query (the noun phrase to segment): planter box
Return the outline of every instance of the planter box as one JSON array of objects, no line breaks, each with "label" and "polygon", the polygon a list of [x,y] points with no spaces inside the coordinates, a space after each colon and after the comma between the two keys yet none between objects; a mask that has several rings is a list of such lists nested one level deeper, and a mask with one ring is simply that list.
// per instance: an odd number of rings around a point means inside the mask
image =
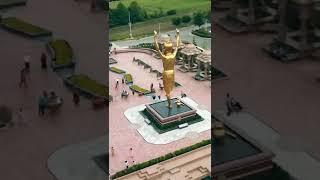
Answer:
[{"label": "planter box", "polygon": [[10,18],[3,18],[1,22],[1,26],[6,29],[12,32],[13,32],[29,37],[34,38],[38,37],[51,36],[52,34],[53,33],[49,31],[40,27],[38,27],[23,21],[17,18],[13,17],[8,17]]},{"label": "planter box", "polygon": [[116,73],[121,74],[127,73],[126,72],[126,71],[119,69],[115,67],[110,67],[109,70]]},{"label": "planter box", "polygon": [[80,94],[83,95],[89,98],[99,98],[104,99],[107,103],[108,101],[108,97],[106,96],[102,96],[87,89],[85,89],[73,83],[70,79],[72,76],[71,77],[65,78],[63,81],[66,86],[82,93]]},{"label": "planter box", "polygon": [[13,7],[18,6],[22,6],[26,5],[27,1],[25,0],[0,0],[0,9],[10,8]]},{"label": "planter box", "polygon": [[136,92],[140,94],[140,93],[144,95],[148,94],[152,93],[151,92],[136,85],[133,85],[129,87],[131,90]]},{"label": "planter box", "polygon": [[[56,52],[52,46],[51,47],[51,43],[53,43],[53,41],[52,41],[48,43],[47,44],[47,48],[52,58],[51,64],[51,68],[52,66],[53,70],[56,70],[66,68],[74,67],[75,65],[75,61],[73,59],[73,53],[72,49],[70,45],[67,41],[63,40],[57,40],[60,41],[64,41],[64,42],[69,50],[71,51],[71,56],[69,62],[64,64],[57,64],[56,65],[55,60],[57,60],[57,56]],[[55,41],[57,41],[56,39]]]}]

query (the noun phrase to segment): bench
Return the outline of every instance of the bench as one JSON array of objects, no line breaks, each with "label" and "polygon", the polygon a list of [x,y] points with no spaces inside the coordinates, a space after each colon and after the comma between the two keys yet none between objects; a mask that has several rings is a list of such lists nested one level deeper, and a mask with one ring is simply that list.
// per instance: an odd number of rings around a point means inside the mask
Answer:
[{"label": "bench", "polygon": [[188,127],[188,123],[184,123],[182,124],[181,124],[177,127],[180,129],[187,127]]},{"label": "bench", "polygon": [[149,125],[151,123],[150,120],[145,118],[144,121]]}]

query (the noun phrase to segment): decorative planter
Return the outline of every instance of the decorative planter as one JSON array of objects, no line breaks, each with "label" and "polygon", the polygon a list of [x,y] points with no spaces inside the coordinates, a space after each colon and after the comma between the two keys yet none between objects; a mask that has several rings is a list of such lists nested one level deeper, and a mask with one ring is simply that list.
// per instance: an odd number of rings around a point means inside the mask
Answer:
[{"label": "decorative planter", "polygon": [[[66,68],[73,68],[75,65],[75,60],[73,60],[73,52],[72,52],[72,56],[70,62],[65,64],[61,64],[59,65],[55,64],[56,55],[55,51],[51,46],[49,41],[46,46],[48,50],[50,55],[51,55],[52,59],[51,64],[51,68],[52,66],[53,70],[56,70]],[[70,45],[66,40],[65,42],[66,44],[70,49],[72,51],[72,49]]]}]

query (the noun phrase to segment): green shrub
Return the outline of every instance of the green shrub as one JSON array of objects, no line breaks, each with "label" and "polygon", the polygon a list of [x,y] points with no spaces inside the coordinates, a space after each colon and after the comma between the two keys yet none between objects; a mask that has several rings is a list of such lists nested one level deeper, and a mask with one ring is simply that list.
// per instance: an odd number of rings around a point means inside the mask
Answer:
[{"label": "green shrub", "polygon": [[130,74],[126,74],[125,73],[124,78],[127,84],[128,83],[133,83],[132,75]]},{"label": "green shrub", "polygon": [[120,74],[126,73],[125,72],[125,71],[117,68],[115,67],[110,67],[110,71]]},{"label": "green shrub", "polygon": [[181,23],[181,18],[177,17],[170,19],[172,20],[172,24],[176,26],[180,25]]},{"label": "green shrub", "polygon": [[189,23],[191,21],[191,17],[187,15],[186,15],[184,16],[183,16],[181,20],[182,20],[183,23]]},{"label": "green shrub", "polygon": [[167,11],[167,15],[175,15],[177,13],[175,9],[171,10],[169,10]]},{"label": "green shrub", "polygon": [[9,17],[7,18],[3,18],[1,22],[1,24],[8,28],[12,29],[18,32],[19,32],[32,36],[50,35],[51,35],[51,32],[45,29],[28,23],[20,19],[13,17]]},{"label": "green shrub", "polygon": [[69,46],[67,41],[63,40],[56,40],[49,42],[49,46],[54,50],[55,55],[54,60],[54,64],[57,65],[67,65],[71,63],[73,58],[73,52],[70,46]]},{"label": "green shrub", "polygon": [[[156,158],[152,159],[148,161],[137,164],[124,170],[118,172],[114,175],[111,177],[114,179],[131,173],[145,168],[161,162],[164,161],[168,160],[176,156],[181,155],[183,154],[204,146],[211,144],[211,140],[204,140],[199,143],[196,143],[202,146],[191,146],[178,150],[173,153],[169,153],[163,156]],[[180,153],[175,153],[178,152]]]},{"label": "green shrub", "polygon": [[209,38],[211,38],[211,33],[208,31],[202,28],[197,30],[192,31],[192,34],[202,37]]},{"label": "green shrub", "polygon": [[80,75],[73,75],[67,79],[71,82],[71,83],[77,87],[78,87],[84,90],[92,93],[98,96],[108,97],[108,90],[107,86],[104,85],[97,82],[86,75],[82,74],[78,74]]}]

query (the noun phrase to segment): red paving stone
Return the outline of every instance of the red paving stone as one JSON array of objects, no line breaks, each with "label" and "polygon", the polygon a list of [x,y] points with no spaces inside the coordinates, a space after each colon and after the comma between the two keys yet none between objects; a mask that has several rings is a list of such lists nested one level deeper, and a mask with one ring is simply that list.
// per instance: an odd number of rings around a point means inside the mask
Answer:
[{"label": "red paving stone", "polygon": [[[142,104],[150,103],[152,100],[144,96],[139,97],[136,92],[135,95],[130,94],[128,99],[122,99],[119,97],[115,101],[110,104],[109,113],[109,140],[110,142],[109,147],[115,147],[116,156],[111,157],[109,161],[111,174],[121,169],[125,168],[125,160],[131,161],[129,148],[133,146],[134,154],[134,162],[143,162],[160,156],[178,149],[195,143],[204,139],[208,139],[210,136],[210,131],[207,131],[200,133],[198,139],[190,139],[186,138],[164,145],[156,145],[148,143],[142,137],[130,124],[130,123],[123,114],[126,109]],[[157,79],[155,73],[149,73],[149,69],[143,69],[143,66],[138,66],[137,62],[133,63],[131,58],[135,57],[140,59],[150,65],[155,69],[162,71],[162,62],[149,55],[142,53],[131,52],[114,55],[112,56],[119,61],[114,66],[127,71],[128,73],[132,74],[134,83],[142,87],[149,89],[151,83],[153,83],[158,95],[159,92],[158,83],[163,81]],[[197,102],[205,106],[207,110],[211,111],[210,82],[201,82],[195,81],[192,77],[193,73],[183,73],[177,70],[176,69],[175,80],[183,86],[173,90],[173,96],[180,96],[181,90]],[[111,96],[119,96],[123,88],[124,89],[129,90],[128,86],[121,84],[121,78],[122,76],[112,72],[109,72],[109,82]],[[117,90],[115,88],[116,77],[120,79],[120,84]],[[161,92],[163,98],[165,92]]]},{"label": "red paving stone", "polygon": [[[44,42],[29,39],[0,29],[0,52],[1,56],[0,67],[1,74],[0,79],[1,84],[0,89],[0,103],[13,107],[16,113],[20,104],[24,104],[24,117],[31,122],[29,127],[15,127],[7,131],[0,131],[0,144],[1,150],[0,157],[1,161],[0,166],[2,180],[44,180],[55,179],[50,173],[46,166],[48,156],[59,148],[65,145],[73,144],[103,136],[106,130],[105,124],[106,114],[104,110],[96,111],[92,110],[90,102],[82,97],[79,108],[75,108],[72,103],[72,94],[64,87],[60,78],[48,68],[48,72],[40,70],[40,55],[45,49]],[[105,18],[104,14],[96,15],[90,15],[83,7],[79,8],[71,1],[28,0],[28,6],[8,11],[8,12],[35,24],[42,26],[53,31],[54,35],[69,41],[74,49],[78,62],[77,71],[87,73],[101,82],[107,81],[105,68],[107,65],[105,59],[105,40],[102,39],[105,35]],[[55,90],[59,96],[63,97],[65,102],[62,107],[60,113],[44,119],[40,119],[37,115],[37,98],[43,89],[51,90]],[[31,75],[30,88],[24,90],[18,88],[19,72],[22,67],[23,61],[23,57],[27,51],[31,52]]]},{"label": "red paving stone", "polygon": [[319,139],[317,135],[319,131],[320,117],[319,111],[320,103],[320,84],[315,81],[315,77],[320,74],[320,61],[314,61],[310,59],[303,59],[299,61],[288,64],[284,64],[274,60],[266,55],[260,50],[272,39],[271,35],[252,34],[246,35],[232,35],[216,27],[215,29],[214,50],[213,54],[215,54],[214,60],[219,67],[226,71],[230,75],[230,79],[225,81],[221,81],[214,83],[214,96],[213,109],[225,109],[224,101],[226,92],[229,92],[245,106],[247,111],[254,114],[267,124],[276,130],[283,136],[287,136],[300,137],[313,146],[311,150],[316,157],[320,158],[320,148]]}]

